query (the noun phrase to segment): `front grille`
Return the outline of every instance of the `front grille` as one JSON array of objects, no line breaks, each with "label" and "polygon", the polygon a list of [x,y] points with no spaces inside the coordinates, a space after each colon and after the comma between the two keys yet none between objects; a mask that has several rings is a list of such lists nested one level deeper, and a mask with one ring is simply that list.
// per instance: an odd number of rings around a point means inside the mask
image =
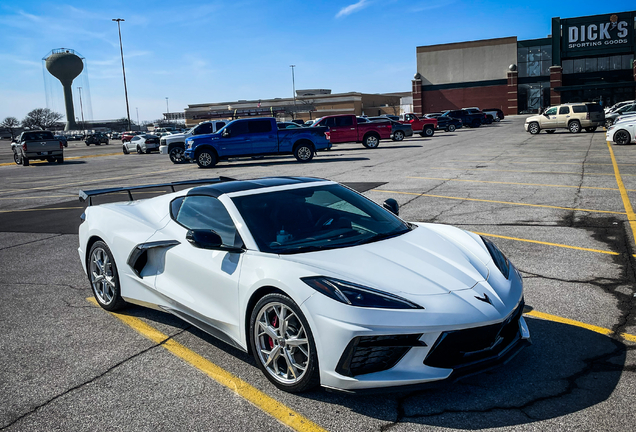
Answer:
[{"label": "front grille", "polygon": [[346,376],[354,376],[387,370],[395,366],[412,347],[417,346],[426,346],[423,342],[419,341],[421,334],[412,334],[410,335],[366,336],[356,337],[350,342],[344,351],[336,368],[336,372]]},{"label": "front grille", "polygon": [[522,301],[515,311],[502,323],[462,330],[443,332],[433,346],[424,361],[425,365],[434,367],[455,369],[469,366],[496,358],[520,338],[519,320],[523,312],[524,302]]}]

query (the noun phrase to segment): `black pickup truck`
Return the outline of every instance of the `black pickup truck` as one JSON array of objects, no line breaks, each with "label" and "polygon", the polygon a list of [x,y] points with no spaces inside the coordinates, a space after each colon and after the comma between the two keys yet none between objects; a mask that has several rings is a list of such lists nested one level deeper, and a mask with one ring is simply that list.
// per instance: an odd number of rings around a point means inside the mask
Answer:
[{"label": "black pickup truck", "polygon": [[466,126],[475,128],[481,126],[482,123],[484,123],[486,118],[483,112],[476,113],[472,113],[464,109],[458,110],[450,110],[443,113],[443,115],[448,117],[460,119],[465,127]]}]

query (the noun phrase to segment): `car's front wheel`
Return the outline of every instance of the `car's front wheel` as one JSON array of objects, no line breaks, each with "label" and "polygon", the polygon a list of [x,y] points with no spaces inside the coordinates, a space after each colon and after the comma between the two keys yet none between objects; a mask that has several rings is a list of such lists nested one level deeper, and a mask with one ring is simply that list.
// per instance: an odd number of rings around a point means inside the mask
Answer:
[{"label": "car's front wheel", "polygon": [[180,164],[185,162],[185,159],[184,148],[180,146],[177,146],[172,148],[169,152],[169,157],[172,163],[176,164]]},{"label": "car's front wheel", "polygon": [[287,296],[279,293],[271,293],[261,298],[253,309],[250,320],[249,337],[253,355],[259,367],[270,381],[280,389],[289,392],[303,392],[320,384],[317,353],[312,333],[302,312],[293,300]]},{"label": "car's front wheel", "polygon": [[614,134],[614,142],[619,145],[625,145],[630,143],[631,142],[631,138],[629,132],[623,129],[621,129]]},{"label": "car's front wheel", "polygon": [[196,157],[197,165],[201,168],[210,168],[217,164],[218,160],[216,153],[210,150],[204,149],[199,152]]},{"label": "car's front wheel", "polygon": [[120,309],[127,304],[121,296],[120,286],[117,268],[112,253],[104,241],[96,241],[90,249],[87,265],[88,277],[95,297],[100,306],[106,310],[113,311]]},{"label": "car's front wheel", "polygon": [[391,138],[395,141],[402,141],[404,138],[404,133],[405,132],[397,130],[393,135],[393,138]]},{"label": "car's front wheel", "polygon": [[538,134],[540,131],[541,130],[539,124],[536,122],[531,122],[528,127],[528,131],[532,134]]},{"label": "car's front wheel", "polygon": [[17,165],[20,165],[21,162],[20,157],[17,152],[14,151],[13,153],[13,157],[14,161]]},{"label": "car's front wheel", "polygon": [[136,149],[137,153],[139,154],[143,154],[143,152],[140,146],[138,145],[137,144]]},{"label": "car's front wheel", "polygon": [[607,128],[607,129],[613,125],[613,120],[611,119],[606,119],[605,124],[605,128]]},{"label": "car's front wheel", "polygon": [[122,146],[122,150],[123,154],[129,154],[129,152],[125,144],[123,145]]}]

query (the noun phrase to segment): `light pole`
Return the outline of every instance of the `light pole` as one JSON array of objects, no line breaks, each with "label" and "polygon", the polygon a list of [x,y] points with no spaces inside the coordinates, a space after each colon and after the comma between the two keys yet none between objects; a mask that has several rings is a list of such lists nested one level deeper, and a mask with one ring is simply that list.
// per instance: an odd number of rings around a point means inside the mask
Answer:
[{"label": "light pole", "polygon": [[139,119],[138,107],[136,107],[137,120],[138,126],[139,128],[140,124]]},{"label": "light pole", "polygon": [[166,121],[169,122],[169,98],[167,97],[165,97],[166,101],[167,112],[166,115]]},{"label": "light pole", "polygon": [[126,104],[127,110],[128,130],[131,130],[130,114],[129,109],[129,105],[127,93],[127,89],[125,71],[123,49],[122,41],[121,37],[120,22],[125,21],[124,19],[117,18],[119,19],[112,19],[112,21],[116,21],[118,25],[119,38],[122,64],[123,77],[125,93]]},{"label": "light pole", "polygon": [[82,87],[78,87],[80,102],[81,111],[82,123],[82,127],[84,130],[84,134],[86,129],[85,124],[83,111],[82,94]]},{"label": "light pole", "polygon": [[295,83],[295,76],[294,72],[295,68],[295,65],[290,65],[290,66],[292,73],[292,80],[293,92],[294,108],[294,112],[292,116],[294,120],[295,119],[296,111],[296,102]]}]

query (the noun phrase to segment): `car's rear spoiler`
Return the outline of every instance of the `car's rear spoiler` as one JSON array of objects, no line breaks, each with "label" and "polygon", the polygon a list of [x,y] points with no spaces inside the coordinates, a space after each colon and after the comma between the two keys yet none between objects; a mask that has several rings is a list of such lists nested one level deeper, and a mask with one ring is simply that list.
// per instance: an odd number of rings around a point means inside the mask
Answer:
[{"label": "car's rear spoiler", "polygon": [[79,198],[80,202],[88,201],[88,205],[92,206],[92,198],[95,196],[113,193],[127,192],[129,201],[133,201],[132,192],[147,189],[163,187],[170,187],[172,192],[175,192],[175,186],[216,183],[236,180],[235,179],[221,176],[213,179],[204,179],[181,181],[167,183],[144,185],[139,186],[121,187],[103,189],[87,190],[89,191],[79,190]]}]

